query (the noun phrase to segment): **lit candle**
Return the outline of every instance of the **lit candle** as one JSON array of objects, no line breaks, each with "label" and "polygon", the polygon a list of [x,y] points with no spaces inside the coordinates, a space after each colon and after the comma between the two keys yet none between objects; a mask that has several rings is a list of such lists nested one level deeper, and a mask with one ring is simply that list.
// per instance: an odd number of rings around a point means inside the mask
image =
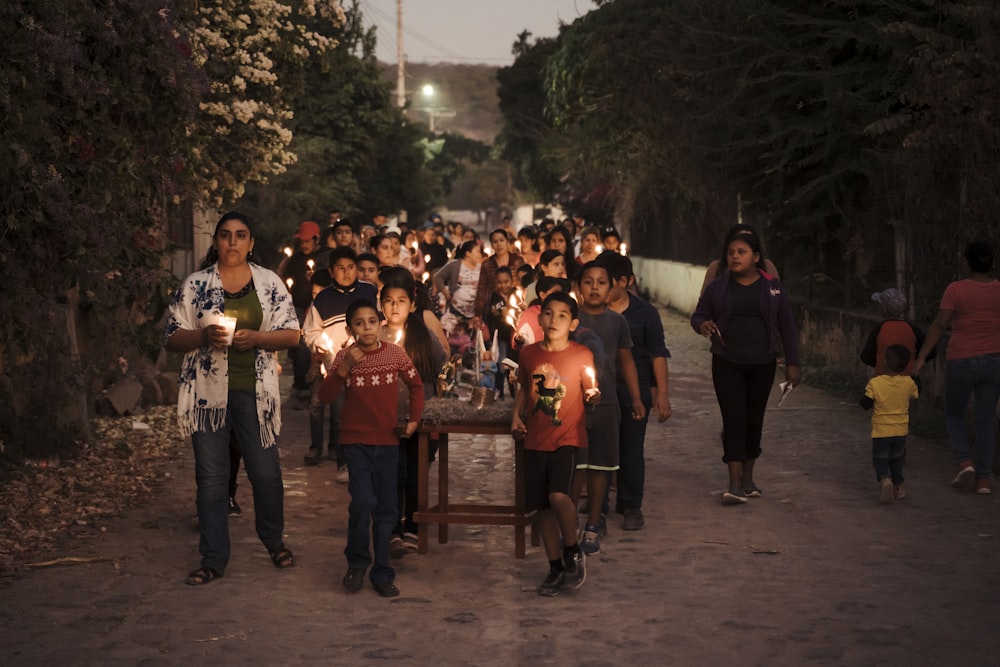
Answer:
[{"label": "lit candle", "polygon": [[418,244],[419,243],[415,241],[411,244],[414,251],[417,251],[419,246]]},{"label": "lit candle", "polygon": [[285,281],[288,288],[291,289],[294,283],[293,279],[290,277]]},{"label": "lit candle", "polygon": [[422,275],[422,281],[425,282],[429,280],[430,276],[429,272],[425,271]]},{"label": "lit candle", "polygon": [[518,299],[513,293],[510,297],[509,302],[512,308],[517,308],[518,304]]},{"label": "lit candle", "polygon": [[590,378],[591,382],[591,388],[596,388],[596,377],[594,369],[591,367],[587,366],[584,371],[586,375]]},{"label": "lit candle", "polygon": [[627,253],[627,244],[623,242],[623,243],[620,244],[619,250],[621,255],[626,255]]},{"label": "lit candle", "polygon": [[521,288],[517,288],[515,291],[515,294],[517,298],[517,302],[520,303],[523,301],[523,292]]},{"label": "lit candle", "polygon": [[483,248],[483,252],[484,256],[489,257],[492,253],[492,249],[490,248]]},{"label": "lit candle", "polygon": [[511,326],[515,326],[515,322],[513,316],[509,313],[506,318],[506,322]]},{"label": "lit candle", "polygon": [[315,263],[313,259],[309,259],[308,261],[307,259],[307,266],[310,271],[314,270]]},{"label": "lit candle", "polygon": [[424,261],[425,263],[429,263],[431,260],[431,258],[429,254],[425,254],[424,257]]},{"label": "lit candle", "polygon": [[398,345],[400,344],[403,334],[403,330],[401,328],[396,334],[394,341],[395,344]]},{"label": "lit candle", "polygon": [[292,248],[286,246],[283,250],[284,254],[288,257],[292,256],[293,252]]},{"label": "lit candle", "polygon": [[520,240],[516,240],[514,243],[515,248],[520,252],[521,250],[521,242]]},{"label": "lit candle", "polygon": [[324,351],[328,352],[333,350],[333,343],[325,331],[321,334],[320,343],[320,348]]},{"label": "lit candle", "polygon": [[604,249],[603,246],[604,245],[598,244],[596,247],[596,251],[598,254],[602,253]]}]

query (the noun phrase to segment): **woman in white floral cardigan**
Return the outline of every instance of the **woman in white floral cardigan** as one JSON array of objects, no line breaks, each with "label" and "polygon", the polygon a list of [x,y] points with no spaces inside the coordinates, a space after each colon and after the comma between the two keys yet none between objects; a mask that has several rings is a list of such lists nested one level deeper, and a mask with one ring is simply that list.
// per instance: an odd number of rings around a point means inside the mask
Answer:
[{"label": "woman in white floral cardigan", "polygon": [[[191,435],[195,457],[200,538],[201,566],[189,574],[186,583],[201,586],[223,576],[230,554],[228,524],[229,436],[234,432],[253,491],[257,533],[278,569],[294,566],[293,553],[283,544],[283,485],[275,440],[281,427],[277,361],[273,351],[296,346],[300,335],[298,320],[287,289],[276,274],[252,262],[253,236],[247,217],[233,211],[222,216],[216,228],[212,246],[200,270],[187,277],[174,296],[162,342],[168,350],[184,353],[179,380],[178,421],[184,435]],[[220,322],[221,316],[236,317],[236,331],[232,335]]]}]

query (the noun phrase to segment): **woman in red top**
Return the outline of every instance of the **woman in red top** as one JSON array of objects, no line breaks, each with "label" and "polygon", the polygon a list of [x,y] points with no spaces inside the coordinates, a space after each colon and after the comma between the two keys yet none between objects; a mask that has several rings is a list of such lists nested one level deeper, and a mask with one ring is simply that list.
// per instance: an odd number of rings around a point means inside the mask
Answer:
[{"label": "woman in red top", "polygon": [[[945,373],[945,424],[958,469],[951,486],[962,488],[971,486],[974,478],[976,492],[983,495],[991,493],[991,473],[996,441],[996,409],[1000,393],[1000,283],[989,275],[993,264],[993,250],[986,241],[973,241],[965,248],[962,267],[969,278],[949,283],[942,298],[939,311],[918,354],[912,373],[918,373],[950,325],[951,335],[947,345]],[[965,425],[965,414],[970,394],[974,399],[975,456],[971,454]]]}]

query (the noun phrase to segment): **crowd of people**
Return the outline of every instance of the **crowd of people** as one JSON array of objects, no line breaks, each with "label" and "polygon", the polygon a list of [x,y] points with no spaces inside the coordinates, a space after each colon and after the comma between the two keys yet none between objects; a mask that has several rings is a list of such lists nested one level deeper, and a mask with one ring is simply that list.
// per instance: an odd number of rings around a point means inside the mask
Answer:
[{"label": "crowd of people", "polygon": [[[511,432],[523,441],[526,457],[526,508],[536,514],[550,569],[537,592],[549,597],[586,580],[586,557],[600,552],[613,488],[624,531],[643,529],[644,440],[651,413],[663,422],[671,416],[668,351],[658,311],[638,296],[631,262],[616,229],[588,226],[582,216],[513,228],[509,216],[486,236],[435,215],[415,228],[380,216],[360,228],[333,211],[325,231],[312,221],[303,222],[276,273],[254,262],[251,222],[239,213],[226,213],[218,223],[208,257],[175,294],[163,338],[166,348],[183,354],[178,412],[182,430],[191,437],[195,453],[201,564],[186,580],[198,586],[223,576],[229,558],[228,517],[241,512],[233,493],[240,456],[253,489],[257,533],[277,568],[293,567],[295,558],[283,541],[283,491],[275,441],[281,427],[278,351],[288,350],[293,372],[290,408],[308,409],[309,441],[303,463],[318,466],[325,450],[351,495],[344,588],[356,593],[367,579],[384,598],[399,595],[391,561],[416,551],[417,428],[424,402],[441,392],[440,372],[448,366],[472,370],[482,386],[513,398]],[[906,497],[901,487],[908,403],[920,390],[909,374],[918,372],[949,324],[954,332],[948,348],[948,425],[959,467],[955,482],[988,494],[995,421],[982,417],[1000,394],[1000,284],[987,277],[993,262],[989,247],[971,246],[965,255],[972,282],[950,285],[928,337],[902,318],[894,289],[877,295],[887,320],[870,339],[863,356],[879,368],[861,404],[873,408],[873,460],[883,502]],[[801,382],[796,331],[787,294],[755,231],[741,224],[729,232],[690,322],[694,329],[711,340],[712,378],[723,419],[722,446],[729,482],[721,503],[738,506],[763,493],[754,476],[768,396],[782,356],[788,389]],[[964,407],[970,393],[976,396],[976,453],[964,443]],[[585,490],[584,525],[576,525]]]}]

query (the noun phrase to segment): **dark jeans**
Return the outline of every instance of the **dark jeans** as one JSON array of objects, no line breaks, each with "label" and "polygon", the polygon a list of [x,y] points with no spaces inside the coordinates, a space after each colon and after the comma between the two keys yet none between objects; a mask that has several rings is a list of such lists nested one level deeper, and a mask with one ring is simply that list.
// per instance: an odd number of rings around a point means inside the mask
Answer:
[{"label": "dark jeans", "polygon": [[[957,462],[973,460],[976,478],[990,478],[996,447],[996,408],[1000,394],[1000,355],[983,355],[970,358],[947,361],[945,375],[945,423],[954,457]],[[975,453],[970,448],[965,418],[970,396],[973,400],[973,414]]]},{"label": "dark jeans", "polygon": [[889,437],[872,438],[872,452],[873,464],[877,480],[891,476],[894,487],[898,487],[904,482],[903,467],[905,460],[906,446],[906,435]]},{"label": "dark jeans", "polygon": [[[319,389],[325,379],[320,375],[312,383],[309,413],[310,441],[310,449],[322,454],[323,449],[324,419],[327,406],[319,402]],[[345,392],[342,391],[336,400],[329,407],[329,424],[328,451],[334,454],[338,467],[345,464],[343,447],[338,444],[339,436],[339,430],[344,402]]]},{"label": "dark jeans", "polygon": [[192,436],[197,487],[197,505],[200,533],[199,549],[202,556],[201,565],[224,573],[230,556],[230,543],[228,529],[228,503],[231,460],[229,449],[230,432],[234,432],[253,491],[256,533],[267,550],[273,550],[282,544],[283,522],[283,488],[277,444],[264,449],[261,442],[254,391],[229,391],[225,424],[216,432],[195,432]]},{"label": "dark jeans", "polygon": [[[293,389],[300,391],[306,391],[310,390],[310,385],[306,378],[312,362],[312,356],[301,335],[297,347],[290,348],[288,353],[293,365]],[[295,308],[300,326],[300,328],[303,324],[308,308]]]},{"label": "dark jeans", "polygon": [[764,364],[736,364],[713,355],[712,366],[713,383],[723,419],[724,463],[758,459],[761,452],[760,444],[765,411],[776,370],[776,362],[772,361]]},{"label": "dark jeans", "polygon": [[347,444],[344,449],[347,464],[350,470],[349,485],[350,500],[348,533],[345,554],[350,568],[361,569],[366,568],[373,562],[372,551],[374,551],[374,563],[369,576],[372,582],[394,582],[395,570],[389,565],[389,544],[394,526],[398,519],[397,496],[399,447],[356,444]]},{"label": "dark jeans", "polygon": [[[417,534],[418,524],[412,519],[417,506],[419,471],[419,433],[415,434],[409,438],[401,438],[399,442],[398,483],[397,503],[398,507],[398,519],[393,531],[397,535],[402,536],[404,532]],[[437,451],[437,441],[431,439],[428,455],[429,463],[433,462]]]},{"label": "dark jeans", "polygon": [[640,387],[640,394],[642,401],[646,408],[646,416],[641,420],[632,419],[632,406],[621,404],[621,419],[619,433],[619,449],[620,455],[617,485],[616,502],[626,508],[641,509],[644,493],[645,466],[644,451],[644,443],[648,421],[648,415],[652,405],[650,387]]}]

